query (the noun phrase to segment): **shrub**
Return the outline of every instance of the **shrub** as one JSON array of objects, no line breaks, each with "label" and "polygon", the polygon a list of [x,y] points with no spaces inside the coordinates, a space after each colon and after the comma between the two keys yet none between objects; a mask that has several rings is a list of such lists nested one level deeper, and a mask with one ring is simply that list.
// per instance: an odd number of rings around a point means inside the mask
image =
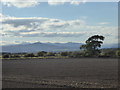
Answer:
[{"label": "shrub", "polygon": [[6,54],[2,55],[3,58],[10,58],[10,55]]},{"label": "shrub", "polygon": [[44,53],[43,52],[39,52],[38,51],[37,56],[44,56]]},{"label": "shrub", "polygon": [[99,57],[116,57],[116,52],[111,50],[109,51],[100,53]]},{"label": "shrub", "polygon": [[29,54],[25,54],[24,57],[32,57],[36,56],[32,53],[27,53]]},{"label": "shrub", "polygon": [[68,57],[79,58],[84,56],[84,53],[80,52],[68,52]]},{"label": "shrub", "polygon": [[49,52],[48,51],[47,56],[55,56],[55,53]]},{"label": "shrub", "polygon": [[17,55],[12,55],[9,57],[13,58],[17,58],[21,56]]},{"label": "shrub", "polygon": [[68,54],[68,52],[61,52],[61,54],[60,52],[61,56],[67,56]]},{"label": "shrub", "polygon": [[116,56],[120,57],[120,50],[117,50],[116,52]]},{"label": "shrub", "polygon": [[116,52],[114,51],[110,51],[106,53],[108,55],[106,56],[115,57],[116,56]]}]

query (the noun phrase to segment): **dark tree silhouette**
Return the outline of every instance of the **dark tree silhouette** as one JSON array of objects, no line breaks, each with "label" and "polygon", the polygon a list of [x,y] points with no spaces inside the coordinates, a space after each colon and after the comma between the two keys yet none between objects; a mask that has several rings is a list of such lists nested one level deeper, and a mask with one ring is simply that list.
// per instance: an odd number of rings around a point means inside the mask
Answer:
[{"label": "dark tree silhouette", "polygon": [[81,46],[80,45],[80,49],[86,50],[84,51],[86,52],[88,56],[95,56],[99,54],[100,52],[99,48],[101,47],[101,44],[103,44],[103,39],[104,41],[105,37],[97,35],[96,35],[89,37],[87,41],[86,39],[86,44],[85,44]]}]

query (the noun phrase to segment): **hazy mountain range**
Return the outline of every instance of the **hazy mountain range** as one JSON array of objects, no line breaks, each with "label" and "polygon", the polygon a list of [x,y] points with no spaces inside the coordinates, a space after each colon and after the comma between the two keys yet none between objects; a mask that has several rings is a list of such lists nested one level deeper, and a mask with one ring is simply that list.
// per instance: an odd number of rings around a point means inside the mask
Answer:
[{"label": "hazy mountain range", "polygon": [[[41,51],[53,52],[68,51],[76,51],[80,50],[79,47],[84,44],[82,43],[75,43],[71,42],[65,43],[45,43],[37,42],[35,43],[25,43],[13,45],[6,45],[2,46],[2,52],[9,52],[13,53],[28,52],[35,52],[33,53]],[[102,48],[117,48],[118,44],[105,44],[107,45],[103,45]]]}]

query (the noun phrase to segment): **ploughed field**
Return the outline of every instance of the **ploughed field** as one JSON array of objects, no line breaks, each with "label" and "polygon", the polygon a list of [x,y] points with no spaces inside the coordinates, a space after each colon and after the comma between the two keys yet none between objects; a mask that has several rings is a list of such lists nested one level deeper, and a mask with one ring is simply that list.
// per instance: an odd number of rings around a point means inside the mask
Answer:
[{"label": "ploughed field", "polygon": [[71,87],[78,88],[116,88],[118,85],[118,79],[117,81],[118,75],[118,60],[116,59],[112,59],[94,58],[80,58],[78,59],[36,59],[12,60],[3,60],[2,63],[2,75],[3,73],[2,80],[3,80],[2,84],[3,88],[73,88]]}]

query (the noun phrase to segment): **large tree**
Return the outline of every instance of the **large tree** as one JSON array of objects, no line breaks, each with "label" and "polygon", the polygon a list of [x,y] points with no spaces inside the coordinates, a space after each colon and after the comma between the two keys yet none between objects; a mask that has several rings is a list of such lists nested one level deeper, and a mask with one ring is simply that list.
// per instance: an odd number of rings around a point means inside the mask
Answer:
[{"label": "large tree", "polygon": [[80,45],[80,49],[83,49],[88,56],[95,56],[99,54],[100,52],[99,48],[101,47],[101,44],[103,44],[103,41],[105,37],[99,35],[95,35],[90,37],[89,37],[87,41],[86,39],[86,44],[85,44],[81,46]]}]

